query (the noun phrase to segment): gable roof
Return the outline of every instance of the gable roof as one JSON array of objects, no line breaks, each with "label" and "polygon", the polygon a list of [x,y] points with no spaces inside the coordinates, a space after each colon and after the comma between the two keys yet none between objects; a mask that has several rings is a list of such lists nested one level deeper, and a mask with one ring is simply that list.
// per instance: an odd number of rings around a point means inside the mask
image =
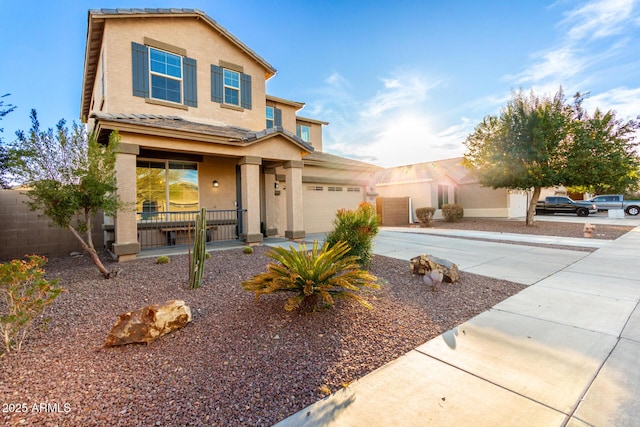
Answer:
[{"label": "gable roof", "polygon": [[89,114],[91,98],[97,72],[98,59],[101,49],[105,19],[159,17],[191,17],[204,22],[211,27],[254,60],[265,69],[265,80],[276,74],[277,70],[270,64],[218,23],[203,12],[197,9],[187,9],[145,8],[143,9],[105,9],[89,10],[88,15],[87,37],[86,41],[81,110],[81,117],[85,117]]},{"label": "gable roof", "polygon": [[465,167],[462,162],[462,157],[448,159],[407,165],[384,169],[378,173],[377,180],[377,185],[407,184],[411,183],[432,182],[442,177],[447,176],[459,184],[466,183],[476,182],[472,175],[470,170]]},{"label": "gable roof", "polygon": [[229,145],[244,146],[259,142],[280,135],[307,152],[313,152],[314,148],[291,132],[281,127],[277,127],[256,131],[234,126],[206,124],[186,120],[178,116],[171,116],[144,114],[127,114],[93,113],[90,118],[96,119],[100,138],[108,138],[108,134],[116,128],[120,131],[144,134],[212,142]]}]

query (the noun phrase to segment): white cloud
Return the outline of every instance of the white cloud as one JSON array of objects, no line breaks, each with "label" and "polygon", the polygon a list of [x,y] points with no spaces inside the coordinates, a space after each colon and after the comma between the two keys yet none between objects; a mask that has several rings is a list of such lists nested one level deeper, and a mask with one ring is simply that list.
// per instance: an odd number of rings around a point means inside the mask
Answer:
[{"label": "white cloud", "polygon": [[567,35],[571,40],[580,41],[586,39],[596,39],[624,33],[626,24],[634,19],[632,13],[637,0],[597,0],[589,2],[578,8],[570,11],[565,14],[566,18],[559,24],[562,26],[570,26]]},{"label": "white cloud", "polygon": [[618,87],[587,98],[584,102],[584,108],[592,114],[596,107],[603,111],[613,110],[616,111],[616,117],[624,120],[635,119],[640,115],[640,88],[629,89],[625,87]]},{"label": "white cloud", "polygon": [[507,75],[505,79],[520,84],[547,84],[551,81],[562,83],[565,87],[575,84],[574,80],[579,80],[583,83],[590,81],[589,75],[599,68],[605,68],[616,62],[616,58],[630,48],[628,34],[638,23],[638,12],[635,7],[639,0],[593,0],[565,13],[565,18],[558,24],[560,40],[555,47],[532,54],[532,64],[525,70],[514,75]]},{"label": "white cloud", "polygon": [[[380,78],[380,88],[370,98],[362,100],[351,99],[348,103],[329,102],[325,96],[320,103],[313,102],[316,106],[322,104],[321,110],[316,110],[317,115],[332,123],[324,131],[324,151],[384,166],[392,166],[453,157],[462,155],[464,150],[462,143],[473,126],[468,119],[462,118],[459,124],[442,129],[437,118],[438,106],[429,104],[429,92],[440,85],[440,81],[416,72],[410,73],[404,72]],[[324,89],[317,91],[318,94],[327,93]]]}]

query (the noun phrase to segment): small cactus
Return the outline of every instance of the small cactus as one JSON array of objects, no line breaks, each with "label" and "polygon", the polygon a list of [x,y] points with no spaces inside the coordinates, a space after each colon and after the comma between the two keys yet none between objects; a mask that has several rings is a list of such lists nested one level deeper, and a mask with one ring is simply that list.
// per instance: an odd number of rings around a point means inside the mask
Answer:
[{"label": "small cactus", "polygon": [[243,248],[243,253],[246,254],[253,254],[253,248],[251,246],[247,246]]},{"label": "small cactus", "polygon": [[156,264],[166,264],[170,263],[170,258],[167,256],[159,256],[156,260]]}]

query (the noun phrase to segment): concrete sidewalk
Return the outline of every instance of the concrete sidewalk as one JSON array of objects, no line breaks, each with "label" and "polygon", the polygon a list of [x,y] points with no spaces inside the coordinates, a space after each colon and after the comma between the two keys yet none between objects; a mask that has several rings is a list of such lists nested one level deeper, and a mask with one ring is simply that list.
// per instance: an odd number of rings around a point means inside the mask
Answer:
[{"label": "concrete sidewalk", "polygon": [[434,254],[457,263],[466,271],[530,284],[525,290],[362,378],[346,388],[278,423],[277,427],[300,426],[566,426],[636,426],[640,417],[640,367],[638,360],[640,353],[640,232],[639,227],[614,241],[607,243],[592,253],[486,242],[415,233],[407,234],[384,229],[376,240],[376,253],[406,259],[427,249]]}]

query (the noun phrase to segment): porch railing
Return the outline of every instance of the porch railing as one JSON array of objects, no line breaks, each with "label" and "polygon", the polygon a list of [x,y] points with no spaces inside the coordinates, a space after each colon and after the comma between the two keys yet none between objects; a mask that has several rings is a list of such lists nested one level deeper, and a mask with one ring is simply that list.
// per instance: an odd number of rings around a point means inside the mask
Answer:
[{"label": "porch railing", "polygon": [[[137,219],[138,239],[142,249],[170,246],[186,245],[194,241],[195,221],[199,211],[177,212],[142,211],[137,213]],[[231,210],[207,210],[206,215],[206,242],[238,240],[243,232],[243,220],[246,214],[246,209],[235,209]]]}]

